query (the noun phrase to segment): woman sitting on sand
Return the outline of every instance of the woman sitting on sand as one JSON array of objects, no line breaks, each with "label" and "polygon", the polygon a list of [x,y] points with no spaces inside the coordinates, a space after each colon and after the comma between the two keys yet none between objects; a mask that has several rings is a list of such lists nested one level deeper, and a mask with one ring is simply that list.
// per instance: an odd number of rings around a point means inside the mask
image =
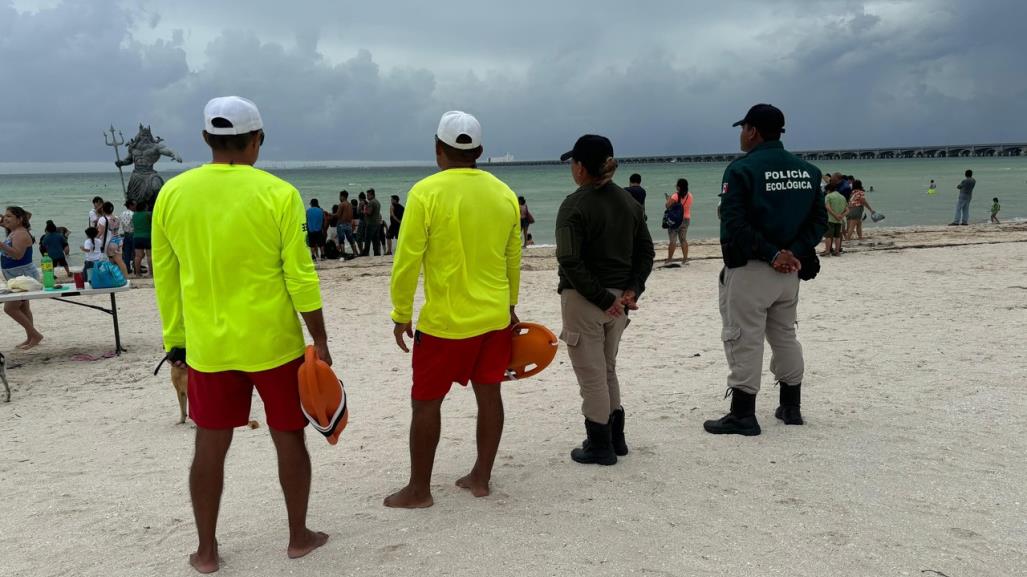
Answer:
[{"label": "woman sitting on sand", "polygon": [[854,231],[860,240],[863,240],[862,223],[864,216],[864,208],[872,213],[874,212],[866,199],[865,193],[861,180],[854,180],[853,185],[853,190],[849,200],[847,218],[847,229],[845,233],[845,239],[852,240]]},{"label": "woman sitting on sand", "polygon": [[[33,250],[34,240],[29,231],[31,214],[20,207],[13,206],[7,208],[2,219],[2,225],[7,231],[8,235],[4,242],[0,244],[0,268],[5,279],[9,280],[21,276],[28,276],[38,280],[40,276],[39,271],[33,263]],[[23,327],[26,333],[26,340],[16,347],[20,349],[27,350],[33,348],[43,340],[43,336],[35,327],[28,300],[4,303],[4,312]]]}]

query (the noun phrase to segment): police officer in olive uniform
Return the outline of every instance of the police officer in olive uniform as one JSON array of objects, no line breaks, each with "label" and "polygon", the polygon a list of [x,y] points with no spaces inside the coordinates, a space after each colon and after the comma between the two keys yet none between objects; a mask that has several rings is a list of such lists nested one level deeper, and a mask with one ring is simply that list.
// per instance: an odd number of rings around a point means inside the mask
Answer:
[{"label": "police officer in olive uniform", "polygon": [[779,139],[785,125],[783,112],[769,104],[756,104],[736,126],[741,126],[740,143],[744,156],[729,165],[723,177],[720,211],[722,253],[725,267],[720,274],[719,303],[723,323],[722,338],[729,367],[728,392],[731,396],[730,413],[719,419],[706,421],[704,427],[707,432],[721,434],[759,435],[761,430],[755,415],[755,400],[760,388],[765,338],[772,350],[771,371],[780,385],[780,404],[775,416],[790,425],[803,425],[800,409],[800,391],[804,367],[802,349],[796,337],[795,329],[800,279],[807,280],[816,275],[820,265],[815,250],[827,227],[827,216],[820,184],[822,171],[785,150]]}]

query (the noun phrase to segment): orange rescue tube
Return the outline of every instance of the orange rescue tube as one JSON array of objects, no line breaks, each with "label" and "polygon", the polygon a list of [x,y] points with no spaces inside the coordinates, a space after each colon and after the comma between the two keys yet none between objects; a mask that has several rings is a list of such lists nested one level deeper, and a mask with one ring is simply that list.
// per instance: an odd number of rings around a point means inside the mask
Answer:
[{"label": "orange rescue tube", "polygon": [[342,383],[328,364],[319,359],[313,346],[307,346],[304,359],[299,369],[299,392],[302,411],[314,429],[326,437],[329,443],[335,445],[348,423],[348,411],[346,394]]},{"label": "orange rescue tube", "polygon": [[546,368],[554,359],[558,348],[558,339],[554,333],[541,324],[524,322],[519,324],[514,330],[512,354],[505,380],[518,380],[536,375]]}]

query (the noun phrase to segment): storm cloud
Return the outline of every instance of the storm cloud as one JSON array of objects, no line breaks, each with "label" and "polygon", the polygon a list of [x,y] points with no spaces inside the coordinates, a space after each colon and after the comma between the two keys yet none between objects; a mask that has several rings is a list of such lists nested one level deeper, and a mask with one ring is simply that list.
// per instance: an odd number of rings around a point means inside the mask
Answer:
[{"label": "storm cloud", "polygon": [[377,3],[252,0],[246,3],[191,0],[127,3],[114,0],[0,1],[0,161],[108,160],[100,132],[112,122],[130,136],[139,122],[147,123],[189,161],[208,156],[199,136],[203,103],[214,95],[239,94],[255,100],[261,108],[268,136],[263,158],[279,160],[423,160],[431,157],[431,136],[440,113],[456,107],[476,114],[483,122],[487,155],[513,154],[519,159],[555,157],[585,131],[610,135],[619,155],[734,151],[738,136],[730,126],[755,101],[774,102],[788,117],[787,145],[797,149],[1025,140],[1027,122],[1019,107],[1027,98],[1027,79],[1019,45],[1020,23],[1027,20],[1027,3],[1017,1],[903,0],[864,2],[822,0],[702,2],[667,1],[547,3],[532,1],[452,5],[407,0]]}]

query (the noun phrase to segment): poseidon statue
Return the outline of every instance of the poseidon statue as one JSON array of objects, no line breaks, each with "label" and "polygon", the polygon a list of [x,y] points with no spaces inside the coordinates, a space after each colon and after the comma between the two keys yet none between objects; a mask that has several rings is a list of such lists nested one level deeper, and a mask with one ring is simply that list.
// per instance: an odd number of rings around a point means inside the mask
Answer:
[{"label": "poseidon statue", "polygon": [[140,124],[138,134],[126,144],[127,154],[125,159],[115,162],[118,167],[134,165],[130,180],[127,186],[126,199],[140,203],[145,203],[151,206],[164,183],[164,179],[154,170],[154,164],[163,156],[169,157],[180,163],[182,159],[178,154],[162,143],[162,139],[153,137],[150,127]]}]

